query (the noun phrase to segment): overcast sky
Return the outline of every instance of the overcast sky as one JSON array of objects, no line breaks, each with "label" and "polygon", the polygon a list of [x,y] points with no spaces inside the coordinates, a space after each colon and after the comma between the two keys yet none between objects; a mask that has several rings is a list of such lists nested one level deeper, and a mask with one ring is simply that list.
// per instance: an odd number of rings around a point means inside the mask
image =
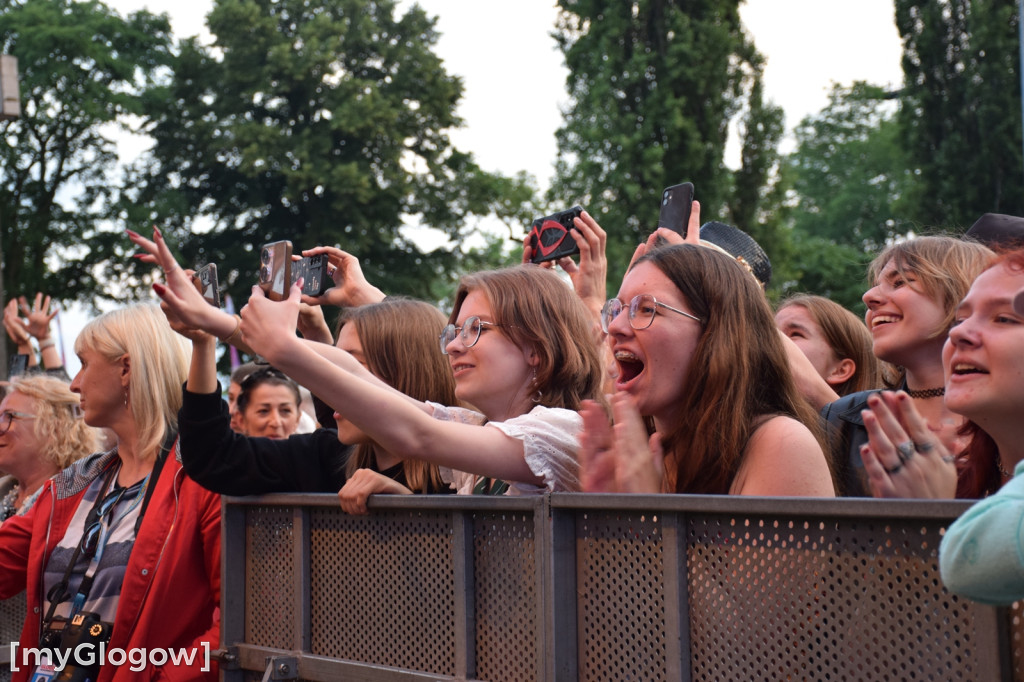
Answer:
[{"label": "overcast sky", "polygon": [[[523,0],[498,2],[494,0],[418,0],[428,13],[437,16],[440,37],[436,50],[450,72],[463,77],[465,92],[459,111],[466,127],[452,132],[453,143],[462,150],[472,152],[482,168],[510,175],[524,169],[535,176],[543,190],[550,180],[555,152],[554,132],[561,121],[561,108],[565,103],[565,68],[551,36],[557,11],[551,0]],[[766,58],[765,83],[767,97],[785,109],[787,130],[825,105],[831,84],[865,80],[881,85],[898,85],[902,79],[900,42],[895,28],[892,0],[748,0],[741,7],[741,17],[756,46]],[[142,9],[170,15],[175,37],[208,36],[204,19],[212,3],[208,0],[107,0],[107,4],[123,14]],[[78,362],[70,348],[83,316],[67,312],[63,329],[69,372],[77,371]],[[127,155],[136,152],[132,145],[125,145]]]}]

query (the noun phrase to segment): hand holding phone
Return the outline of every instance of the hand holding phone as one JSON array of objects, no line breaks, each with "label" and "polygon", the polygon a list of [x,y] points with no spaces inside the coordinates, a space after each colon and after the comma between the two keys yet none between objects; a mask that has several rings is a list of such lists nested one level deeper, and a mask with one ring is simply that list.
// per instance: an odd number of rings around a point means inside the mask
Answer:
[{"label": "hand holding phone", "polygon": [[569,209],[537,219],[533,223],[528,239],[532,250],[531,262],[538,263],[559,259],[579,253],[579,248],[575,240],[568,232],[574,227],[574,219],[582,214],[583,208],[577,205]]},{"label": "hand holding phone", "polygon": [[694,187],[692,183],[688,182],[669,187],[663,190],[658,224],[659,228],[664,227],[680,234],[685,238],[690,217],[694,194]]},{"label": "hand holding phone", "polygon": [[262,245],[260,253],[259,285],[269,299],[276,301],[284,300],[288,295],[288,288],[291,283],[292,245],[287,239]]},{"label": "hand holding phone", "polygon": [[302,294],[310,296],[320,296],[334,283],[327,272],[328,258],[324,253],[304,258],[293,259],[291,241],[284,240],[266,244],[261,248],[259,284],[269,299],[278,301],[288,298],[288,288],[300,278],[303,279]]},{"label": "hand holding phone", "polygon": [[222,302],[219,290],[219,284],[216,264],[211,263],[200,267],[192,274],[192,280],[199,292],[208,303],[213,306],[218,308],[222,307]]}]

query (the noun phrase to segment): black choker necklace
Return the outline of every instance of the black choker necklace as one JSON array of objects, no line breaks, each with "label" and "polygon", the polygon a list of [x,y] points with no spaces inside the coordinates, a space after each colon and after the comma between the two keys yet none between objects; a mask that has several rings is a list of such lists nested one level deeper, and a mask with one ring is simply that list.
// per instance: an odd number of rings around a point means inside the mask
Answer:
[{"label": "black choker necklace", "polygon": [[919,390],[904,389],[910,397],[918,399],[940,397],[944,395],[945,391],[945,386],[941,387],[929,389]]}]

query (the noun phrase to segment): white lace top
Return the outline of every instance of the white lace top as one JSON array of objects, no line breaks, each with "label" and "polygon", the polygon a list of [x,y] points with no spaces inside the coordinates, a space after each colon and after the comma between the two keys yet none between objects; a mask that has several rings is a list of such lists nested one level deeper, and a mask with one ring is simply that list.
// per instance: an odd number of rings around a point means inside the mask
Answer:
[{"label": "white lace top", "polygon": [[[511,437],[523,440],[525,461],[532,472],[544,481],[544,487],[509,480],[508,495],[536,494],[547,492],[576,492],[580,491],[579,468],[577,459],[578,437],[582,427],[582,419],[575,411],[538,405],[527,413],[502,422],[487,422],[483,414],[467,409],[430,403],[435,419],[494,427]],[[459,494],[471,494],[477,478],[474,474],[443,468],[440,473],[445,481],[453,484]]]}]

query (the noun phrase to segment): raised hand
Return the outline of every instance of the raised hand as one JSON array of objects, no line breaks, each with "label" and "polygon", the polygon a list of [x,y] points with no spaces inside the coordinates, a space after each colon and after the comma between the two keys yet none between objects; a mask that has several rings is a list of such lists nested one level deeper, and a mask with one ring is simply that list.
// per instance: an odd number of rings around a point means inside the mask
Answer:
[{"label": "raised hand", "polygon": [[60,310],[55,306],[51,311],[51,297],[46,294],[45,299],[40,291],[35,297],[33,304],[30,308],[24,295],[19,298],[20,309],[25,316],[25,327],[30,335],[41,341],[50,337],[50,323]]},{"label": "raised hand", "polygon": [[957,478],[954,454],[950,453],[942,438],[930,429],[906,392],[883,392],[868,398],[868,410],[861,412],[870,442],[861,448],[861,455],[872,491],[876,497],[949,499],[955,497]]},{"label": "raised hand", "polygon": [[301,279],[291,285],[287,299],[276,302],[270,300],[259,286],[254,286],[249,301],[240,312],[241,319],[240,328],[244,342],[255,352],[273,365],[277,366],[280,358],[293,350],[300,341],[295,334],[302,295],[301,290]]},{"label": "raised hand", "polygon": [[630,262],[630,268],[637,259],[656,248],[659,237],[669,244],[680,244],[684,243],[698,245],[700,244],[700,201],[693,200],[685,239],[672,229],[660,227],[653,231],[646,241],[638,246]]},{"label": "raised hand", "polygon": [[222,339],[232,340],[236,337],[237,322],[235,317],[207,303],[193,282],[190,272],[183,269],[171,253],[159,229],[154,226],[152,241],[130,230],[125,231],[131,241],[144,251],[134,256],[141,261],[157,265],[163,270],[166,284],[154,283],[152,288],[162,301],[162,310],[181,327],[202,331]]},{"label": "raised hand", "polygon": [[326,253],[328,258],[329,272],[335,285],[319,297],[303,296],[302,302],[309,305],[319,305],[328,304],[340,307],[355,307],[379,302],[386,297],[379,289],[368,282],[363,274],[358,258],[336,247],[320,246],[302,252],[302,256],[307,257]]}]

